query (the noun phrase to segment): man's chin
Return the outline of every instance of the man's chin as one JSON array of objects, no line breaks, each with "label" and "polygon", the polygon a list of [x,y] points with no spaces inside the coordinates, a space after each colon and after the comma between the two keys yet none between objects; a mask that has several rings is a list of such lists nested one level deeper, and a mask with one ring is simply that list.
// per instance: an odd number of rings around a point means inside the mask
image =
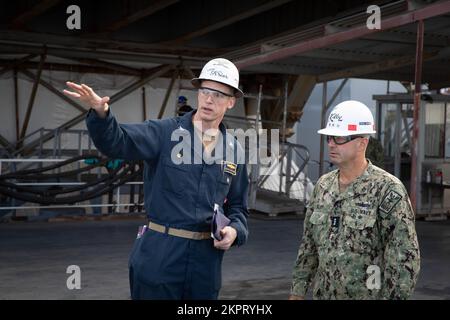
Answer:
[{"label": "man's chin", "polygon": [[212,121],[216,119],[216,117],[212,114],[206,114],[202,112],[202,113],[199,114],[201,120],[206,121]]}]

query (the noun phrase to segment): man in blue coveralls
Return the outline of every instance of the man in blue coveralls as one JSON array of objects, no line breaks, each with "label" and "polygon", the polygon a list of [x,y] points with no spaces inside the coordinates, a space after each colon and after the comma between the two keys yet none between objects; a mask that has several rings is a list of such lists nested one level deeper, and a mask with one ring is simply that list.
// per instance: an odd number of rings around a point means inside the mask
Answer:
[{"label": "man in blue coveralls", "polygon": [[[198,90],[198,108],[180,117],[158,120],[151,120],[138,124],[118,124],[108,105],[109,97],[99,97],[88,85],[66,82],[71,91],[64,90],[65,94],[77,99],[91,108],[86,119],[87,128],[98,150],[110,157],[131,160],[144,160],[145,207],[149,221],[148,230],[136,242],[131,253],[129,263],[130,290],[132,299],[217,299],[221,284],[221,265],[224,252],[234,245],[240,246],[246,242],[248,234],[247,219],[248,215],[247,204],[248,178],[246,167],[240,156],[242,149],[237,140],[230,136],[221,122],[227,109],[231,109],[243,94],[239,87],[239,74],[235,64],[225,59],[220,58],[209,61],[203,68],[200,77],[192,79],[192,83]],[[216,208],[222,208],[230,222],[220,230],[220,236],[213,239],[211,235],[211,219]],[[183,142],[181,150],[179,140],[173,136],[181,137]],[[213,152],[222,149],[222,152]]]}]

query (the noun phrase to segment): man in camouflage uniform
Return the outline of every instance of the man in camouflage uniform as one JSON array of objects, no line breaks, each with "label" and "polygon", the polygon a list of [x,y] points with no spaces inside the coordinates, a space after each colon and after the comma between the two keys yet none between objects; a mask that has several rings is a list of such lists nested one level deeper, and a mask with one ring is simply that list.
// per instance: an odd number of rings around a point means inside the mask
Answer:
[{"label": "man in camouflage uniform", "polygon": [[373,117],[369,109],[358,101],[345,101],[334,108],[329,117],[327,128],[318,131],[327,136],[330,159],[339,169],[322,176],[318,181],[314,189],[305,218],[303,238],[293,272],[293,280],[290,299],[303,299],[311,283],[313,283],[313,298],[318,299],[407,299],[413,292],[420,268],[420,256],[414,220],[414,215],[407,192],[400,180],[372,164],[365,156],[369,135],[375,133]]}]

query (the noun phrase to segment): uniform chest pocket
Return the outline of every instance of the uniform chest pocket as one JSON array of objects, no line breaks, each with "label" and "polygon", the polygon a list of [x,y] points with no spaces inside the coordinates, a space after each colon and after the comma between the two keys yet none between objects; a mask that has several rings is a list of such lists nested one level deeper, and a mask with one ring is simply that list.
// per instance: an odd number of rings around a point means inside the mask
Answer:
[{"label": "uniform chest pocket", "polygon": [[357,217],[349,216],[345,216],[344,220],[344,224],[348,226],[349,228],[353,229],[362,230],[368,228],[373,228],[374,225],[376,220],[375,217],[371,216],[361,216]]},{"label": "uniform chest pocket", "polygon": [[215,202],[219,204],[224,202],[224,201],[227,196],[231,186],[232,178],[233,177],[226,173],[219,178],[216,191]]},{"label": "uniform chest pocket", "polygon": [[345,247],[351,252],[368,253],[376,249],[377,238],[378,232],[376,226],[376,216],[371,214],[370,215],[358,216],[346,215],[343,222],[344,226],[343,234],[345,243]]},{"label": "uniform chest pocket", "polygon": [[170,158],[165,158],[163,161],[163,172],[162,176],[163,178],[162,185],[164,190],[179,197],[182,197],[186,187],[186,180],[187,182],[189,172],[187,166],[182,164],[178,165],[172,162]]},{"label": "uniform chest pocket", "polygon": [[319,247],[325,244],[328,238],[329,230],[330,226],[329,217],[330,217],[328,213],[320,211],[314,211],[311,215],[309,222],[311,223],[311,229],[313,238],[315,242]]}]

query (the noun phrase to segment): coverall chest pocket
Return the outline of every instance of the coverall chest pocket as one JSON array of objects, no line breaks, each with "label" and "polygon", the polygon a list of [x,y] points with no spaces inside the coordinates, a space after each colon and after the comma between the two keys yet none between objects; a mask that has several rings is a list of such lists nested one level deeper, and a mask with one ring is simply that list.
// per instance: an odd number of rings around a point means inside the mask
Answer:
[{"label": "coverall chest pocket", "polygon": [[330,225],[329,219],[330,215],[326,212],[320,211],[314,211],[310,218],[311,227],[313,238],[317,246],[320,247],[326,244],[328,237]]},{"label": "coverall chest pocket", "polygon": [[232,176],[226,173],[225,173],[223,174],[222,174],[218,181],[216,192],[215,201],[219,204],[223,203],[229,192],[232,180]]},{"label": "coverall chest pocket", "polygon": [[372,212],[365,215],[359,215],[351,214],[345,215],[343,223],[344,225],[344,235],[345,246],[349,251],[354,252],[363,253],[367,253],[376,249],[377,234],[376,221],[376,212]]},{"label": "coverall chest pocket", "polygon": [[178,165],[172,162],[170,158],[164,158],[163,163],[163,167],[162,184],[164,190],[179,197],[182,197],[186,190],[186,182],[188,178],[189,171],[188,170],[187,165],[183,164]]}]

